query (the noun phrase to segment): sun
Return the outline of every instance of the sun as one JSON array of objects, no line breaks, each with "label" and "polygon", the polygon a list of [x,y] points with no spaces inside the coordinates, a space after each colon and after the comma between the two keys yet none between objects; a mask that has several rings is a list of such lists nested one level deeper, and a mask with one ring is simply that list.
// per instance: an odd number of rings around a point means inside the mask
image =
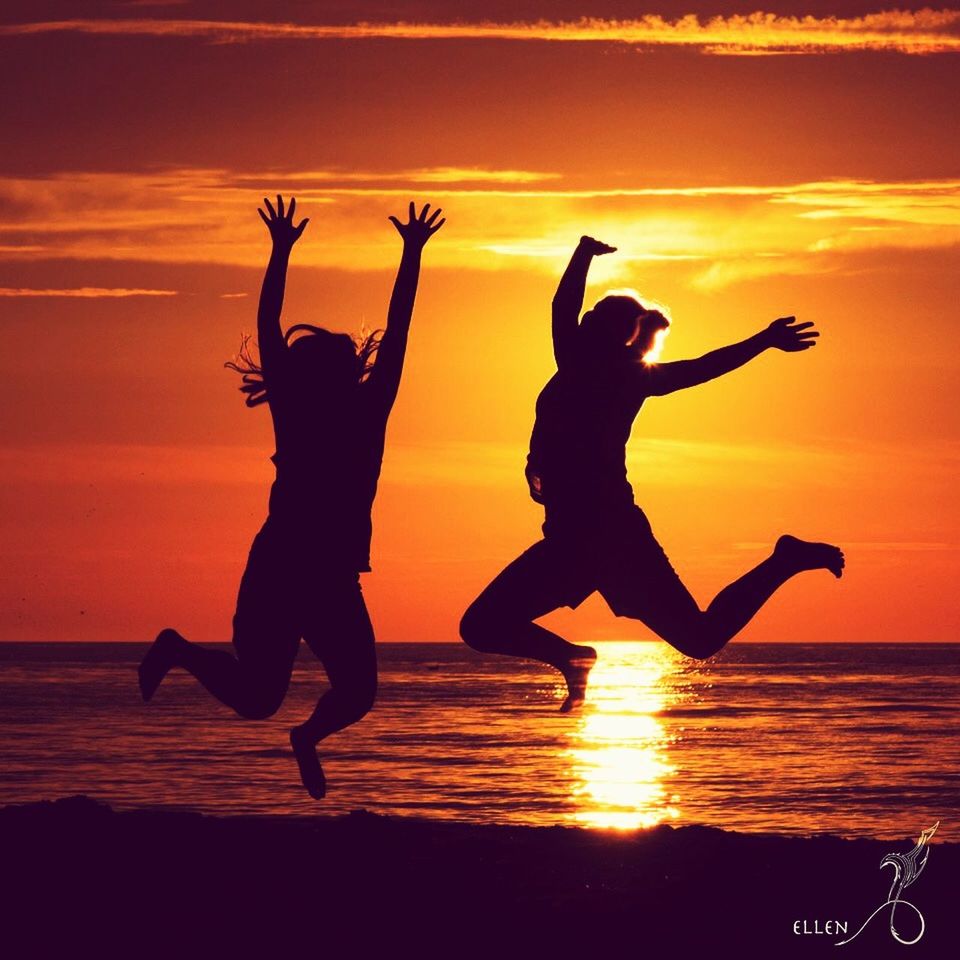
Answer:
[{"label": "sun", "polygon": [[659,361],[664,345],[666,339],[671,328],[667,327],[656,331],[651,348],[644,355],[642,359],[645,364],[652,364]]}]

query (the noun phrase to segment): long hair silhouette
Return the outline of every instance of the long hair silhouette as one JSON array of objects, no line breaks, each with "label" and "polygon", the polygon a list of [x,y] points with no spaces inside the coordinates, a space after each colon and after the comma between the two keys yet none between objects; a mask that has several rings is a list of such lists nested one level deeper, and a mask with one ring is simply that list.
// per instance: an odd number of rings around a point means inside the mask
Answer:
[{"label": "long hair silhouette", "polygon": [[[301,323],[289,327],[283,336],[288,347],[305,340],[304,336],[294,341],[295,334],[302,333],[320,338],[297,349],[304,352],[313,348],[317,354],[327,350],[332,354],[344,354],[349,349],[355,362],[357,383],[364,381],[373,369],[376,351],[379,347],[383,331],[379,329],[366,334],[354,335],[333,332],[313,324]],[[254,353],[256,346],[252,336],[244,334],[241,339],[241,345],[234,359],[225,362],[223,366],[242,375],[242,384],[239,389],[246,394],[246,406],[253,407],[268,401],[267,389],[260,360]]]},{"label": "long hair silhouette", "polygon": [[193,674],[211,694],[245,718],[260,719],[273,715],[284,700],[301,638],[323,664],[331,685],[306,721],[290,730],[290,741],[305,789],[317,800],[325,795],[326,781],[315,747],[327,736],[361,719],[373,705],[378,681],[373,632],[358,577],[370,569],[371,514],[382,463],[387,421],[398,391],[419,276],[422,248],[444,221],[426,205],[419,213],[411,202],[407,222],[389,218],[403,239],[403,251],[389,306],[385,331],[355,338],[310,324],[296,324],[283,333],[280,323],[288,260],[308,221],[294,224],[295,198],[286,211],[280,195],[275,209],[268,199],[260,213],[273,241],[258,307],[256,357],[249,338],[243,339],[238,355],[225,366],[241,374],[247,406],[268,405],[274,425],[276,478],[271,488],[267,519],[254,539],[240,585],[233,623],[233,653],[203,648],[170,629],[161,631],[138,669],[143,700],[150,700],[169,670],[178,666]]}]

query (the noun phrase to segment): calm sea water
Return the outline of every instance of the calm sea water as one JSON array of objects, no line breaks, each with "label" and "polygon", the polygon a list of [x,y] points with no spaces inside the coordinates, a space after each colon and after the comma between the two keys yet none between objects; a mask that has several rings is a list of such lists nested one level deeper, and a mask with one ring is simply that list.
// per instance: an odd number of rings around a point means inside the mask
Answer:
[{"label": "calm sea water", "polygon": [[325,684],[322,668],[303,651],[282,713],[265,722],[238,720],[183,673],[171,676],[149,706],[140,702],[134,670],[145,648],[142,644],[0,644],[0,805],[84,793],[123,808],[164,805],[221,814],[255,813],[288,814],[337,813],[359,808],[385,813],[499,822],[627,828],[654,825],[700,823],[737,831],[903,838],[940,820],[943,839],[960,837],[960,645],[732,644],[707,664],[687,660],[662,643],[602,643],[588,702],[578,714],[559,714],[561,692],[550,672],[531,663],[477,655],[462,645],[380,644],[381,686],[377,707],[362,722],[328,740],[322,752],[331,792],[319,806],[302,791],[286,739],[287,729],[307,715]]}]

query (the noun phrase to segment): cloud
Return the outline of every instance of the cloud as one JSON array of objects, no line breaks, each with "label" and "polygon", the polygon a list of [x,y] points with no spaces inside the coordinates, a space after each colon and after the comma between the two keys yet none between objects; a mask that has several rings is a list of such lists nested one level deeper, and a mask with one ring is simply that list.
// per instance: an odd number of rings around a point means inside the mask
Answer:
[{"label": "cloud", "polygon": [[708,54],[732,55],[833,53],[845,51],[883,51],[907,54],[930,54],[960,51],[960,11],[923,9],[915,11],[887,10],[856,17],[784,16],[762,12],[700,19],[692,14],[671,20],[655,14],[627,20],[584,18],[570,22],[409,22],[358,23],[349,25],[179,19],[80,19],[0,25],[0,36],[20,36],[59,32],[122,36],[127,35],[203,39],[219,43],[291,40],[476,40],[611,43],[643,48],[662,46],[692,48]]},{"label": "cloud", "polygon": [[[814,273],[821,274],[835,272],[841,268],[838,262],[830,264],[809,256],[786,256],[759,253],[749,257],[730,257],[715,260],[705,269],[696,273],[691,280],[691,286],[704,291],[717,290],[739,282],[770,276],[793,276]],[[809,252],[823,253],[827,248],[818,246]]]},{"label": "cloud", "polygon": [[141,296],[176,296],[179,291],[130,288],[111,288],[89,287],[57,289],[16,288],[0,287],[0,297],[55,297],[78,298],[117,298]]},{"label": "cloud", "polygon": [[136,172],[73,172],[38,177],[0,178],[0,261],[67,259],[262,266],[269,241],[254,210],[266,193],[296,194],[303,215],[310,216],[322,207],[323,231],[309,228],[297,251],[297,264],[350,271],[385,270],[395,266],[397,239],[385,215],[403,212],[412,195],[444,207],[451,221],[431,247],[431,263],[438,268],[559,271],[584,228],[618,246],[618,254],[597,263],[596,282],[620,284],[639,267],[651,271],[668,267],[677,278],[699,289],[713,289],[761,276],[838,272],[849,267],[848,255],[884,249],[931,249],[960,244],[960,179],[879,182],[847,179],[769,185],[735,184],[711,186],[570,188],[560,174],[541,171],[437,167],[415,170],[346,172],[334,169],[248,172],[199,168],[175,168]]},{"label": "cloud", "polygon": [[235,176],[232,181],[233,185],[240,186],[268,181],[293,182],[302,187],[360,182],[369,185],[402,182],[412,184],[484,183],[525,184],[560,179],[559,173],[518,170],[468,167],[443,166],[439,167],[386,171],[328,170],[270,173],[247,173]]}]

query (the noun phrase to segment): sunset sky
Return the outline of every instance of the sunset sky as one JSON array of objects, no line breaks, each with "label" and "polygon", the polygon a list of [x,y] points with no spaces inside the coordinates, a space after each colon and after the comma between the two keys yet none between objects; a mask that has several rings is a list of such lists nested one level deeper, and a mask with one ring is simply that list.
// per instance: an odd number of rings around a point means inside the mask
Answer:
[{"label": "sunset sky", "polygon": [[[403,384],[389,430],[365,591],[379,640],[454,640],[461,610],[502,566],[538,537],[542,510],[528,498],[523,469],[536,395],[552,371],[548,305],[565,259],[583,232],[619,247],[596,266],[587,302],[624,285],[670,306],[674,322],[662,359],[685,358],[752,334],[782,314],[815,321],[823,333],[816,351],[767,354],[724,380],[646,403],[627,452],[635,492],[674,565],[701,604],[759,559],[782,531],[843,545],[848,569],[840,584],[822,571],[792,580],[741,635],[744,640],[956,640],[958,623],[958,303],[960,296],[960,10],[889,12],[873,3],[766,3],[763,13],[711,4],[497,0],[486,2],[15,2],[0,7],[0,321],[2,328],[0,639],[148,640],[168,624],[197,640],[226,639],[249,543],[265,517],[273,448],[267,410],[247,410],[224,364],[255,325],[256,297],[270,242],[255,209],[265,194],[294,194],[310,225],[293,255],[284,319],[350,331],[382,325],[401,243],[387,219],[413,199],[442,205],[449,222],[427,247]],[[547,620],[573,639],[650,638],[644,625],[614,618],[596,596],[575,613],[561,611]]]}]

